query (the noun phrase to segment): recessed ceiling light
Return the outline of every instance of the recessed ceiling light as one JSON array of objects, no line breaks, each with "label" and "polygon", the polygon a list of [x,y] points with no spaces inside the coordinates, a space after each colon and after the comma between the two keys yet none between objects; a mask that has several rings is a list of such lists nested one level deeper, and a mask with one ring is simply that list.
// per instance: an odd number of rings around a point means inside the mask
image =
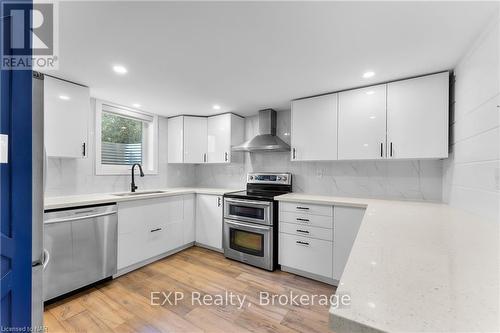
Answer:
[{"label": "recessed ceiling light", "polygon": [[133,106],[133,107],[138,108],[142,107],[140,106],[142,105],[138,103],[134,103]]},{"label": "recessed ceiling light", "polygon": [[214,105],[211,107],[215,110],[220,110],[221,109],[220,105],[216,105],[218,104]]},{"label": "recessed ceiling light", "polygon": [[376,73],[372,71],[368,71],[363,74],[363,78],[370,78],[374,76],[375,74]]},{"label": "recessed ceiling light", "polygon": [[374,94],[374,91],[371,90],[366,92],[367,95],[371,95]]},{"label": "recessed ceiling light", "polygon": [[59,98],[62,100],[68,100],[71,98],[69,96],[65,95],[59,95]]},{"label": "recessed ceiling light", "polygon": [[373,119],[377,118],[375,117],[377,116],[371,116],[368,118]]},{"label": "recessed ceiling light", "polygon": [[115,65],[114,64],[113,69],[117,74],[126,74],[128,72],[126,68],[124,66],[120,65]]}]

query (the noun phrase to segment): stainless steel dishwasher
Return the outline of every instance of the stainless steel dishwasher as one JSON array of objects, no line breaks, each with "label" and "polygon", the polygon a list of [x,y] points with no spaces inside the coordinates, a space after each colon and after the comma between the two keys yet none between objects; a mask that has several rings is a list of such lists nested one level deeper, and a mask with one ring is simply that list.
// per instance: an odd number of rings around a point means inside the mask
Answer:
[{"label": "stainless steel dishwasher", "polygon": [[43,274],[43,287],[44,301],[48,300],[109,277],[116,273],[117,257],[117,211],[116,204],[105,204],[94,206],[46,210],[44,216],[44,245],[49,257],[47,265]]}]

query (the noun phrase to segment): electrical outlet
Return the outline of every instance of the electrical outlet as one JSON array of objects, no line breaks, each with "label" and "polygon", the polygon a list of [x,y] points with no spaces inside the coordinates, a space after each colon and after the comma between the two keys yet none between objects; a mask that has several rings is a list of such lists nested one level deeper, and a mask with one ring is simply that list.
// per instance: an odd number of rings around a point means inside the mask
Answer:
[{"label": "electrical outlet", "polygon": [[0,134],[0,163],[8,163],[8,135]]}]

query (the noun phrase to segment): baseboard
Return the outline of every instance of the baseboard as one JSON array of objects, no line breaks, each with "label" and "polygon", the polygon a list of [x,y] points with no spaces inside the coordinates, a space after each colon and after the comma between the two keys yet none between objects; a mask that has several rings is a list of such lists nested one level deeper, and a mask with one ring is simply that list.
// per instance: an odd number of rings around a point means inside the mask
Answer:
[{"label": "baseboard", "polygon": [[186,249],[195,245],[195,242],[191,242],[189,243],[181,246],[169,251],[151,258],[145,260],[135,264],[128,266],[117,271],[117,273],[113,275],[113,278],[116,278],[120,276],[128,273],[132,271],[159,260],[169,256]]},{"label": "baseboard", "polygon": [[338,286],[339,281],[338,280],[322,276],[304,271],[297,269],[281,265],[281,270],[287,272],[304,277],[315,280],[332,285],[337,286]]},{"label": "baseboard", "polygon": [[195,241],[194,245],[200,247],[214,251],[221,253],[224,253],[224,251],[225,250],[221,249],[206,245],[196,242]]}]

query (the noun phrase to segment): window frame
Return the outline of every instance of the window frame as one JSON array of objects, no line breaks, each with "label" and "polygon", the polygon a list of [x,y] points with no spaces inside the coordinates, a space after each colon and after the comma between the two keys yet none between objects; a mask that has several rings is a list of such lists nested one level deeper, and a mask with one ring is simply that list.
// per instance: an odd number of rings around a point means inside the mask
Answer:
[{"label": "window frame", "polygon": [[[96,100],[95,107],[95,175],[129,175],[131,171],[131,165],[120,165],[102,164],[101,156],[102,148],[102,113],[107,111],[102,109],[106,107],[111,107],[114,114],[127,118],[131,118],[143,121],[142,141],[143,145],[142,152],[143,166],[143,170],[146,175],[158,175],[158,161],[159,147],[158,143],[159,121],[157,115],[134,109],[117,104],[101,100]],[[147,121],[144,119],[151,119],[151,121]]]}]

